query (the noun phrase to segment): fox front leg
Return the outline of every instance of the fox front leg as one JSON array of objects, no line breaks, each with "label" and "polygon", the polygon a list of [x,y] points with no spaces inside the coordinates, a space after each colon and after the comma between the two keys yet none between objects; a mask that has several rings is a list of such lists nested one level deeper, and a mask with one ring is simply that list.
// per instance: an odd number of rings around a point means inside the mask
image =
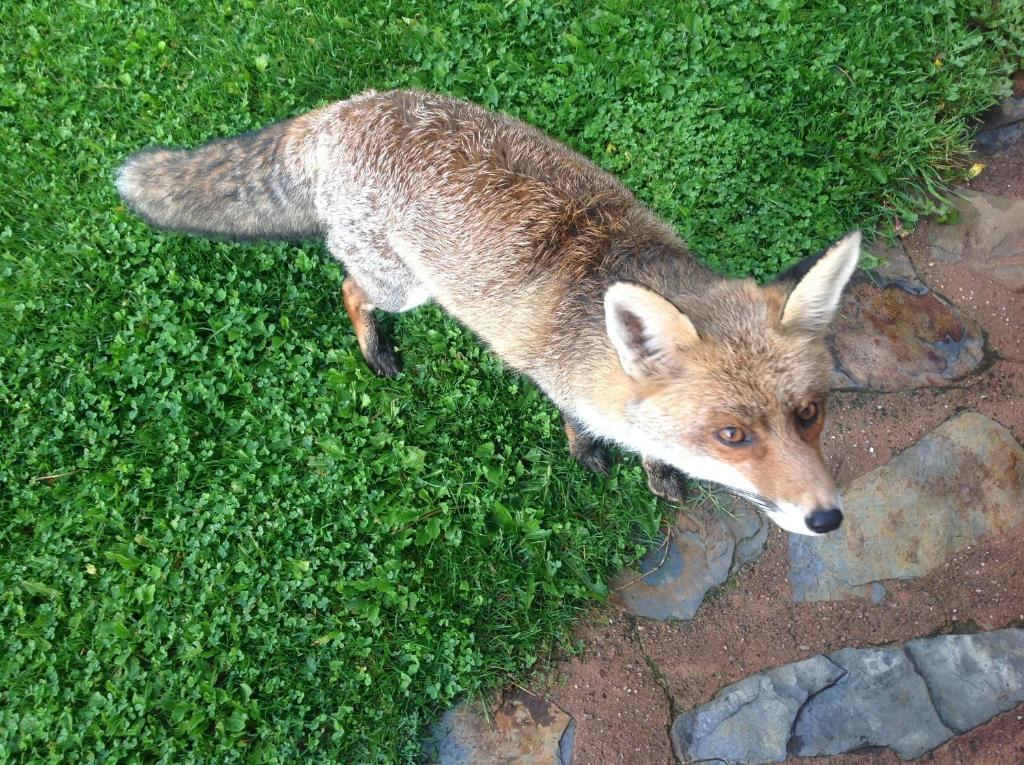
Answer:
[{"label": "fox front leg", "polygon": [[643,463],[647,475],[648,485],[652,492],[656,495],[672,502],[679,502],[684,499],[687,485],[686,476],[683,472],[667,464],[651,458],[644,458]]},{"label": "fox front leg", "polygon": [[587,469],[602,475],[608,475],[611,464],[611,458],[607,449],[601,442],[589,435],[573,423],[570,418],[563,416],[565,433],[568,439],[570,452],[574,459]]}]

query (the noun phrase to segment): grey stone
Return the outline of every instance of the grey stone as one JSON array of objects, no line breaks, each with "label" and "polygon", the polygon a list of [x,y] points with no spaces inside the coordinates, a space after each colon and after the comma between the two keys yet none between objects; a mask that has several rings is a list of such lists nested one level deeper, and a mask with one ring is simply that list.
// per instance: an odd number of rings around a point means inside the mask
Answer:
[{"label": "grey stone", "polygon": [[826,656],[819,655],[746,678],[721,690],[711,701],[676,717],[670,730],[674,751],[680,760],[742,765],[783,761],[790,756],[833,756],[872,747],[887,747],[905,759],[919,757],[956,735],[983,723],[1024,700],[1024,629],[1009,629],[974,635],[951,635],[912,640],[903,646],[843,649]]},{"label": "grey stone", "polygon": [[956,636],[942,636],[913,640],[907,643],[906,649],[927,686],[932,700],[944,723],[958,732],[964,732],[1013,707],[1024,700],[1024,629],[1008,629],[995,632]]},{"label": "grey stone", "polygon": [[574,719],[570,718],[569,722],[564,731],[559,741],[558,748],[558,758],[556,761],[557,765],[572,765],[575,741],[575,732],[576,724]]},{"label": "grey stone", "polygon": [[952,225],[929,224],[928,231],[929,255],[932,260],[947,263],[961,263],[976,273],[1016,291],[1024,291],[1024,199],[1008,198],[975,191],[960,190],[952,201],[959,214],[959,221]]},{"label": "grey stone", "polygon": [[927,286],[922,283],[912,263],[903,246],[901,241],[897,241],[893,244],[889,244],[883,240],[876,240],[865,248],[868,255],[878,260],[881,264],[875,269],[873,281],[880,286],[895,284],[914,294],[923,294],[929,291]]},{"label": "grey stone", "polygon": [[488,763],[510,763],[514,765],[571,765],[576,724],[569,715],[543,698],[521,690],[517,690],[498,701],[488,715],[473,705],[465,704],[449,709],[438,723],[431,726],[430,735],[423,747],[424,761],[430,765],[484,765]]},{"label": "grey stone", "polygon": [[1002,127],[1006,125],[1024,120],[1024,97],[1011,96],[1006,98],[986,113],[983,118],[982,130],[987,130]]},{"label": "grey stone", "polygon": [[730,573],[757,560],[763,553],[769,530],[769,524],[763,516],[755,509],[734,499],[733,509],[733,515],[726,521],[732,530],[733,536],[737,540]]},{"label": "grey stone", "polygon": [[942,721],[930,701],[927,687],[902,648],[856,649],[849,648],[833,653],[828,658],[846,672],[840,681],[822,690],[803,708],[795,721],[788,751],[799,756],[826,756],[840,754],[869,746],[884,746],[892,749],[904,759],[920,756],[954,735]]},{"label": "grey stone", "polygon": [[856,273],[844,295],[829,341],[834,357],[831,385],[837,389],[892,391],[948,385],[973,371],[985,357],[983,333],[975,322],[963,316],[955,306],[929,290],[921,281],[900,243],[890,246],[881,241],[869,246],[869,252],[884,263],[871,274]]},{"label": "grey stone", "polygon": [[767,522],[755,509],[723,493],[718,493],[691,515],[679,513],[667,540],[663,539],[641,559],[638,570],[625,570],[612,583],[612,602],[632,614],[661,621],[692,618],[710,590],[726,581],[732,572],[760,556],[768,533]]},{"label": "grey stone", "polygon": [[672,744],[677,757],[682,761],[723,760],[728,762],[757,763],[777,762],[786,759],[791,726],[809,697],[834,683],[844,672],[826,657],[818,655],[797,663],[787,665],[745,679],[724,689],[711,702],[676,718],[671,729]]},{"label": "grey stone", "polygon": [[953,552],[1024,523],[1024,451],[1006,428],[981,414],[967,412],[951,418],[887,464],[853,481],[844,491],[845,522],[839,530],[823,537],[789,536],[790,580],[795,601],[820,601],[880,595],[873,583],[920,576],[934,570]]},{"label": "grey stone", "polygon": [[1024,137],[1024,98],[1011,96],[1005,99],[984,116],[982,126],[975,138],[975,148],[979,153],[990,154],[1010,148]]},{"label": "grey stone", "polygon": [[1024,139],[1024,121],[1010,124],[982,131],[976,135],[974,145],[977,152],[983,154],[994,154],[1011,148]]}]

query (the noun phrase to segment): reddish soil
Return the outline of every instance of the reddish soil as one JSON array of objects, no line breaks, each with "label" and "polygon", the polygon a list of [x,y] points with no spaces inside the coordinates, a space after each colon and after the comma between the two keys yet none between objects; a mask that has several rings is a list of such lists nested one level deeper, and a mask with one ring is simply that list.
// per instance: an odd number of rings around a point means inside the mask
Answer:
[{"label": "reddish soil", "polygon": [[[913,761],[922,765],[1018,765],[1024,761],[1024,708],[1012,709],[966,733],[949,741],[932,752]],[[903,765],[907,763],[888,750],[827,758],[791,758],[790,762],[806,765]]]},{"label": "reddish soil", "polygon": [[1008,196],[1022,196],[1021,189],[1024,182],[1024,144],[1019,144],[1009,150],[986,157],[979,157],[978,161],[986,165],[985,169],[981,174],[965,185],[968,188],[993,194]]},{"label": "reddish soil", "polygon": [[[881,605],[858,599],[833,603],[793,603],[787,579],[788,567],[785,534],[773,529],[765,556],[736,580],[735,585],[704,605],[692,622],[667,625],[632,619],[616,613],[603,613],[580,631],[588,651],[559,668],[559,684],[549,689],[549,697],[577,720],[575,765],[603,765],[607,763],[674,764],[667,733],[671,717],[711,699],[721,688],[756,672],[848,646],[883,645],[925,635],[1024,626],[1024,599],[1018,581],[1024,557],[1024,529],[953,556],[942,568],[923,578],[906,582],[887,582],[888,597]],[[939,765],[1024,762],[1024,705],[963,736],[958,737],[917,761]],[[892,752],[875,752],[831,758],[793,759],[793,763],[819,763],[823,765],[862,765],[901,762]],[[671,716],[665,693],[672,701]]]},{"label": "reddish soil", "polygon": [[[793,604],[789,583],[785,534],[773,528],[764,556],[709,599],[690,623],[662,624],[640,620],[609,610],[597,614],[579,632],[587,647],[583,655],[560,664],[547,696],[577,720],[575,765],[622,763],[657,765],[675,763],[667,733],[673,716],[711,699],[724,686],[762,670],[847,646],[879,645],[932,634],[1024,626],[1024,596],[1019,577],[1024,568],[1024,527],[954,555],[943,567],[917,580],[887,582],[888,597],[879,605],[865,600]],[[1024,298],[960,266],[930,262],[927,250],[927,233],[923,225],[904,242],[922,280],[984,327],[992,358],[986,369],[949,387],[886,394],[836,393],[822,445],[842,484],[883,464],[955,413],[967,409],[981,412],[1008,427],[1024,443]],[[1022,704],[915,761],[937,765],[1007,765],[1024,762],[1024,708]],[[1024,197],[1024,145],[985,160],[989,166],[970,186],[987,192]],[[805,765],[887,765],[903,762],[887,749],[831,758],[790,760]]]},{"label": "reddish soil", "polygon": [[[659,680],[645,658],[641,641],[642,627],[636,627],[632,618],[617,611],[609,610],[594,617],[594,621],[583,629],[580,636],[587,642],[585,656],[567,661],[558,669],[558,676],[563,682],[554,694],[557,705],[574,717],[577,723],[576,743],[573,765],[589,763],[674,763],[668,732],[672,717],[669,700]],[[580,731],[587,741],[581,743]]]}]

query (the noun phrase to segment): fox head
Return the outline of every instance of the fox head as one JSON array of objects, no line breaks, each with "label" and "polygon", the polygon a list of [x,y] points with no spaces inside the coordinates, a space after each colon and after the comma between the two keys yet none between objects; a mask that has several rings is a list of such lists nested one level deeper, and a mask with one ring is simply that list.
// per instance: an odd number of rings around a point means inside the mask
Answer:
[{"label": "fox head", "polygon": [[819,438],[824,422],[832,359],[824,339],[859,257],[860,233],[856,231],[764,287],[750,280],[723,280],[701,295],[679,298],[678,305],[646,287],[620,281],[607,288],[604,301],[607,330],[630,389],[625,412],[634,448],[698,478],[718,483],[762,508],[777,525],[791,532],[814,535],[836,530],[842,521],[842,501],[832,476],[820,453]]}]

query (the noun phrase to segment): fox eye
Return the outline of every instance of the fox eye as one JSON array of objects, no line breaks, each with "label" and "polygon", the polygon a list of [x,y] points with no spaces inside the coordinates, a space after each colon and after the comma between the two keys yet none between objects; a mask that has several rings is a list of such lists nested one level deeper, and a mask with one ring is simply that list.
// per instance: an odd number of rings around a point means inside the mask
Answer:
[{"label": "fox eye", "polygon": [[741,446],[751,443],[752,439],[744,430],[736,427],[726,427],[719,430],[716,434],[716,438],[722,443],[729,446]]},{"label": "fox eye", "polygon": [[816,402],[810,402],[800,407],[796,412],[795,416],[799,425],[804,428],[808,428],[816,422],[820,415],[820,405]]}]

